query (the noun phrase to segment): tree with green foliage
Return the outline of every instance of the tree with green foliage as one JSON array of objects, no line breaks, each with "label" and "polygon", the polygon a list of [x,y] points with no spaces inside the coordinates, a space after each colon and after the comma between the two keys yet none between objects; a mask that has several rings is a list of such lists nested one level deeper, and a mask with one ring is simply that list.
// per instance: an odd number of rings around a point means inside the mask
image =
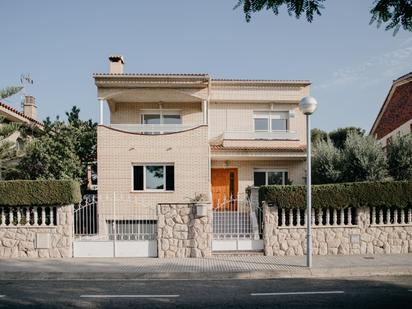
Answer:
[{"label": "tree with green foliage", "polygon": [[326,140],[319,140],[315,142],[313,150],[312,165],[312,171],[313,183],[316,184],[335,183],[340,181],[341,177],[340,162],[341,164],[341,151],[335,147],[329,138]]},{"label": "tree with green foliage", "polygon": [[22,179],[73,179],[80,180],[81,168],[81,162],[75,153],[75,149],[71,132],[64,122],[57,120],[53,122],[45,121],[43,134],[34,140],[28,145],[26,154],[22,159],[19,165],[20,175]]},{"label": "tree with green foliage", "polygon": [[68,119],[67,123],[58,119],[52,122],[48,117],[44,122],[44,131],[28,145],[26,154],[22,159],[18,167],[20,173],[20,177],[24,179],[73,179],[78,180],[82,183],[84,188],[87,182],[87,164],[96,161],[97,128],[97,124],[90,120],[84,121],[79,118],[80,111],[75,105],[70,112],[66,113]]},{"label": "tree with green foliage", "polygon": [[329,133],[328,135],[331,140],[335,146],[339,149],[343,149],[346,141],[349,135],[352,133],[359,134],[357,135],[364,136],[365,134],[365,130],[361,128],[355,127],[346,127],[342,128],[339,128]]},{"label": "tree with green foliage", "polygon": [[327,141],[328,139],[328,134],[327,132],[320,129],[315,128],[311,130],[311,142],[314,144],[319,141]]},{"label": "tree with green foliage", "polygon": [[97,123],[92,121],[91,119],[84,121],[80,119],[80,109],[73,105],[71,112],[65,112],[68,119],[68,124],[71,129],[74,136],[74,144],[76,153],[83,165],[85,171],[88,163],[95,162],[97,158]]},{"label": "tree with green foliage", "polygon": [[363,136],[355,132],[350,132],[346,139],[342,153],[341,169],[342,173],[342,181],[350,182],[367,181],[377,181],[385,179],[387,175],[387,163],[384,151],[379,143],[371,136]]},{"label": "tree with green foliage", "polygon": [[389,174],[396,180],[412,180],[412,134],[401,136],[397,136],[387,147],[387,152],[388,166]]},{"label": "tree with green foliage", "polygon": [[[252,14],[264,10],[272,11],[277,16],[281,7],[285,6],[289,15],[294,15],[298,19],[303,15],[305,15],[307,21],[311,23],[314,19],[315,15],[321,16],[321,12],[325,8],[324,4],[327,0],[238,0],[238,2],[235,6],[235,9],[242,6],[246,20],[248,23],[251,19]],[[374,6],[370,9],[371,17],[370,24],[377,23],[378,29],[382,24],[386,24],[385,30],[394,30],[394,35],[402,28],[406,31],[412,31],[412,0],[374,0],[373,2]]]},{"label": "tree with green foliage", "polygon": [[19,130],[19,125],[15,123],[6,123],[4,118],[0,118],[0,180],[7,179],[8,175],[14,171],[16,167],[18,155],[19,153],[16,147],[16,143],[8,139],[10,136]]},{"label": "tree with green foliage", "polygon": [[[21,129],[22,125],[15,123],[11,122],[7,122],[4,117],[0,117],[0,180],[7,178],[9,174],[14,173],[18,162],[18,158],[21,156],[22,150],[16,147],[16,143],[8,139],[17,132]],[[4,99],[14,95],[18,93],[23,87],[17,87],[13,86],[11,87],[7,87],[3,89],[0,89],[0,99]]]}]

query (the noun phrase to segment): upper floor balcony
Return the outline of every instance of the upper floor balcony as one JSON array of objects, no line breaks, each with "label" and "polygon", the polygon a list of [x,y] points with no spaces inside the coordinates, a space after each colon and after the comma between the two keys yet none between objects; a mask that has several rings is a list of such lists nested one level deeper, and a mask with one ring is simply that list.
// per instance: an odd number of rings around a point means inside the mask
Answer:
[{"label": "upper floor balcony", "polygon": [[174,133],[189,130],[199,126],[200,124],[197,125],[189,124],[135,124],[111,124],[110,127],[114,129],[126,132],[153,135],[161,134]]},{"label": "upper floor balcony", "polygon": [[226,140],[298,140],[297,132],[288,130],[274,130],[269,132],[265,131],[226,131],[221,135],[221,139]]}]

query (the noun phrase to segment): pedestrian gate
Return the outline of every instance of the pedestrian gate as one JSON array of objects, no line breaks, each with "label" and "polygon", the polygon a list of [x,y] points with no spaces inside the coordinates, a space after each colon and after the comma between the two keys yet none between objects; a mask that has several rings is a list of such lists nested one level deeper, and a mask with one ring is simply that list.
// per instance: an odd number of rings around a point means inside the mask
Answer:
[{"label": "pedestrian gate", "polygon": [[261,207],[252,205],[247,195],[238,194],[236,197],[231,197],[227,199],[218,200],[213,207],[213,234],[212,251],[263,251],[263,241],[262,237],[263,227],[263,213]]}]

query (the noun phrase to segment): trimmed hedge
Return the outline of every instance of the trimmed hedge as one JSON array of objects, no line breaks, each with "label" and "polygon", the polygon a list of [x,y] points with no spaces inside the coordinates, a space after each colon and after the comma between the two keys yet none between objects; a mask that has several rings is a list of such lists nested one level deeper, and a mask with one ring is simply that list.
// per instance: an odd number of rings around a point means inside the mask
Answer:
[{"label": "trimmed hedge", "polygon": [[[392,182],[367,182],[315,185],[312,186],[312,208],[335,208],[339,209],[349,207],[387,207],[402,208],[412,206],[412,182],[402,181],[396,181]],[[260,200],[281,208],[306,208],[306,186],[302,185],[294,185],[292,186],[264,186],[259,189],[259,196]]]},{"label": "trimmed hedge", "polygon": [[76,181],[70,180],[15,180],[11,181],[0,181],[0,205],[5,206],[19,206],[42,205],[64,205],[78,203],[81,199],[80,186]]}]

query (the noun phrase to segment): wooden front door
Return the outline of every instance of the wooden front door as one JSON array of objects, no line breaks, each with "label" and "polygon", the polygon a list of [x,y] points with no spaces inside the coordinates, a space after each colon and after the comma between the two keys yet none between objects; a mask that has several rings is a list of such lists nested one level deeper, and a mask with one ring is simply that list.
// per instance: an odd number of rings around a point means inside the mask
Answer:
[{"label": "wooden front door", "polygon": [[[212,192],[213,206],[214,209],[225,210],[237,210],[237,204],[228,202],[231,199],[236,199],[238,191],[238,174],[237,169],[233,168],[224,169],[220,168],[213,168],[211,171]],[[223,201],[228,201],[224,204]]]}]

